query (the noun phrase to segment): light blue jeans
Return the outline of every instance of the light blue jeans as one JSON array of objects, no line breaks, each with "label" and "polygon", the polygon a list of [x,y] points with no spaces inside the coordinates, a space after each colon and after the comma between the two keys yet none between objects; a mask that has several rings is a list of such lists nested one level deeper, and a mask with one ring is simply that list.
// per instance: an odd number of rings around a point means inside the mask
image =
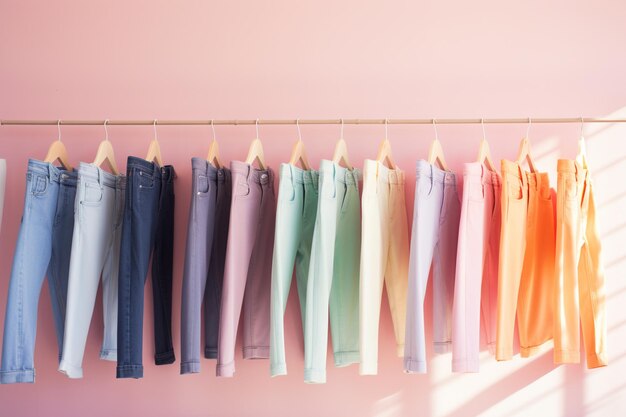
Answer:
[{"label": "light blue jeans", "polygon": [[60,356],[62,349],[68,276],[71,245],[72,240],[77,174],[59,169],[51,164],[29,159],[27,175],[24,209],[12,266],[6,309],[0,379],[0,383],[33,383],[35,378],[34,357],[38,301],[44,277],[47,273]]}]

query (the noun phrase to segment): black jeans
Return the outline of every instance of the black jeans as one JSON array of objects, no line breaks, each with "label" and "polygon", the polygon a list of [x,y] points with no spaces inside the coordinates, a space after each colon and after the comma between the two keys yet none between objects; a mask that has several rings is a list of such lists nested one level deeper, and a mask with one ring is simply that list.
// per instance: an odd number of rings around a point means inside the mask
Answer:
[{"label": "black jeans", "polygon": [[175,360],[175,356],[172,341],[172,294],[173,272],[173,250],[175,207],[174,181],[175,175],[174,169],[170,164],[161,168],[161,191],[154,250],[152,257],[152,276],[155,354],[155,365],[172,364]]},{"label": "black jeans", "polygon": [[[171,166],[160,168],[154,163],[135,157],[129,156],[127,164],[127,184],[121,247],[118,298],[118,351],[117,378],[139,378],[143,377],[142,350],[144,287],[158,224],[160,206],[169,206],[164,210],[164,216],[172,221],[169,227],[173,232],[173,190],[162,199],[161,195],[163,176],[167,177],[165,190],[172,187],[173,170]],[[155,288],[155,315],[162,310],[170,312],[169,325],[171,329],[171,256],[156,254],[157,272],[153,272],[153,284]],[[164,221],[159,228],[158,247],[162,254],[171,253],[173,235]],[[171,349],[171,335],[167,334],[170,339],[169,346],[157,351],[157,362],[168,363],[173,362],[173,349]],[[160,317],[169,315],[165,312]]]}]

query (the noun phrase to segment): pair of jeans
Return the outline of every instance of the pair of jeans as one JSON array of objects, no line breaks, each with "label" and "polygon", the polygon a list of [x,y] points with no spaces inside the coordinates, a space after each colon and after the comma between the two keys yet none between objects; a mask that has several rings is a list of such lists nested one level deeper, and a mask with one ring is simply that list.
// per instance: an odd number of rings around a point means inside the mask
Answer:
[{"label": "pair of jeans", "polygon": [[270,351],[270,371],[272,376],[287,374],[285,355],[284,315],[293,275],[295,262],[295,269],[302,324],[304,330],[306,295],[313,236],[316,220],[316,215],[318,199],[318,172],[313,170],[303,170],[290,164],[281,164],[279,175],[280,176],[272,268],[271,300]]},{"label": "pair of jeans", "polygon": [[517,317],[521,357],[527,357],[537,352],[542,344],[553,338],[553,322],[556,236],[553,200],[547,173],[533,173],[524,171],[519,163],[503,160],[501,164],[503,181],[501,203],[502,211],[499,262],[497,314],[496,360],[507,360],[512,359],[515,321]]},{"label": "pair of jeans", "polygon": [[231,181],[230,170],[223,168],[217,169],[203,158],[192,158],[192,191],[189,215],[182,289],[181,338],[181,374],[200,372],[200,348],[202,308],[204,300],[205,358],[216,358],[220,304],[228,230],[231,199]]},{"label": "pair of jeans", "polygon": [[6,308],[0,378],[0,383],[33,383],[35,378],[34,355],[38,302],[44,277],[47,273],[60,358],[63,347],[63,341],[68,275],[74,223],[73,209],[76,192],[76,173],[62,170],[49,163],[30,159],[28,163],[24,208],[13,261]]},{"label": "pair of jeans", "polygon": [[272,252],[275,226],[276,206],[274,187],[274,174],[271,169],[261,170],[243,162],[231,161],[232,183],[232,198],[220,314],[216,376],[233,377],[235,370],[234,355],[237,330],[242,307],[244,316],[243,347],[244,359],[269,358],[270,297]]},{"label": "pair of jeans", "polygon": [[596,207],[592,180],[586,167],[572,160],[558,160],[556,247],[556,279],[554,284],[556,296],[554,331],[554,360],[555,364],[568,363],[578,363],[580,359],[580,328],[582,327],[583,339],[588,369],[608,365],[607,348],[606,303],[604,270],[602,264],[601,245],[596,222]]},{"label": "pair of jeans", "polygon": [[92,164],[81,163],[78,172],[78,183],[74,214],[74,226],[68,284],[66,317],[62,359],[58,369],[72,378],[83,378],[82,364],[85,347],[99,283],[102,275],[104,334],[100,358],[113,361],[117,360],[117,326],[119,258],[126,177],[111,174]]},{"label": "pair of jeans", "polygon": [[[160,255],[154,256],[154,260],[152,277],[155,314],[165,322],[155,322],[155,329],[168,327],[171,320],[171,261],[170,252],[173,246],[168,240],[173,237],[174,199],[173,187],[174,173],[173,167],[167,166],[161,168],[156,164],[130,155],[127,164],[127,182],[121,244],[118,301],[117,378],[139,378],[143,376],[142,354],[144,287],[152,250],[155,243],[155,234],[159,239]],[[155,358],[156,365],[174,362],[174,354],[171,348],[171,330],[160,330],[166,339],[158,343]],[[163,312],[165,318],[158,316],[159,312]]]},{"label": "pair of jeans", "polygon": [[356,169],[349,170],[332,161],[321,160],[319,176],[319,194],[306,294],[305,321],[304,329],[305,355],[304,381],[310,383],[324,383],[326,379],[326,364],[329,314],[335,366],[346,366],[359,361],[359,295],[359,266],[361,229],[359,207],[359,173]]},{"label": "pair of jeans", "polygon": [[485,165],[478,162],[464,164],[464,182],[458,239],[453,307],[452,364],[452,372],[479,372],[480,325],[482,316],[487,343],[491,350],[495,352],[496,315],[501,208],[500,204],[501,180],[499,173],[489,171]]},{"label": "pair of jeans", "polygon": [[424,303],[431,265],[433,270],[433,334],[435,353],[449,352],[452,335],[452,309],[454,292],[460,210],[460,201],[457,191],[455,174],[449,171],[444,171],[421,159],[417,164],[416,173],[416,187],[411,242],[407,307],[406,336],[404,359],[404,370],[408,373],[425,373],[427,369],[426,355]]},{"label": "pair of jeans", "polygon": [[384,284],[386,288],[393,323],[397,354],[401,356],[404,350],[408,269],[409,257],[408,223],[405,196],[405,176],[403,171],[386,167],[382,162],[366,159],[364,167],[364,179],[362,205],[362,238],[360,268],[360,359],[360,375],[376,375],[378,370],[378,354],[380,309]]}]

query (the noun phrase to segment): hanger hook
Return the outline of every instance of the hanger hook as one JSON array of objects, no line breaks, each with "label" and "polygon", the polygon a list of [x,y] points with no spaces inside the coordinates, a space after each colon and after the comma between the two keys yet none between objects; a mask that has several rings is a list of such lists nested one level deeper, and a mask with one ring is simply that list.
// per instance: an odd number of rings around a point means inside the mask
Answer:
[{"label": "hanger hook", "polygon": [[213,141],[217,140],[216,139],[216,133],[214,125],[214,121],[215,120],[211,119],[211,124],[210,122],[211,126],[213,135]]},{"label": "hanger hook", "polygon": [[158,142],[157,129],[157,119],[154,119],[153,122],[154,140]]},{"label": "hanger hook", "polygon": [[296,119],[297,130],[298,130],[299,141],[302,141],[301,128],[300,130],[299,119],[300,118]]},{"label": "hanger hook", "polygon": [[343,140],[344,138],[344,120],[342,117],[340,120],[341,125],[340,134],[340,139]]},{"label": "hanger hook", "polygon": [[385,120],[385,140],[388,140],[388,126],[389,120],[387,117]]},{"label": "hanger hook", "polygon": [[484,118],[481,118],[481,123],[483,135],[483,140],[486,140],[486,134],[484,122]]},{"label": "hanger hook", "polygon": [[580,127],[580,137],[584,139],[584,119],[581,115],[580,120],[581,120]]},{"label": "hanger hook", "polygon": [[435,138],[437,141],[439,140],[438,135],[437,127],[436,123],[436,119],[434,117],[432,120],[432,124],[434,128],[435,134]]},{"label": "hanger hook", "polygon": [[526,139],[529,139],[529,134],[532,123],[532,121],[531,117],[528,117],[528,123],[526,135]]},{"label": "hanger hook", "polygon": [[259,139],[259,121],[258,117],[255,121],[256,135],[256,139]]},{"label": "hanger hook", "polygon": [[60,118],[57,122],[58,139],[59,142],[61,142],[61,130],[60,126],[61,122]]},{"label": "hanger hook", "polygon": [[105,137],[105,141],[109,141],[108,129],[107,126],[109,122],[109,119],[107,119],[104,121]]}]

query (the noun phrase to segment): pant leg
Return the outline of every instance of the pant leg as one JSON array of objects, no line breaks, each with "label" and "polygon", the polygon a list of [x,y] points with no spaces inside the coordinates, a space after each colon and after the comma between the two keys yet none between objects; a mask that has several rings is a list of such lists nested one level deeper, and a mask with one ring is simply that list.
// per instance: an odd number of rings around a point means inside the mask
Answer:
[{"label": "pant leg", "polygon": [[261,188],[256,181],[259,172],[248,164],[234,160],[231,164],[232,180],[232,198],[231,211],[220,313],[216,376],[233,377],[235,370],[234,355],[237,332],[248,276],[248,272],[254,247],[260,218],[260,207],[262,200]]},{"label": "pant leg", "polygon": [[425,319],[424,303],[428,280],[435,248],[439,234],[440,220],[440,212],[443,200],[443,183],[434,179],[432,166],[421,160],[418,164],[416,186],[409,272],[405,352],[404,359],[404,370],[408,373],[426,373]]},{"label": "pant leg", "polygon": [[171,364],[175,361],[175,357],[172,339],[172,296],[173,274],[174,224],[175,202],[174,183],[175,175],[174,166],[168,165],[161,168],[161,189],[154,248],[154,253],[152,257],[152,280],[155,356],[155,365]]},{"label": "pant leg", "polygon": [[500,252],[498,282],[497,331],[496,338],[496,360],[508,360],[512,358],[513,350],[514,329],[520,281],[523,267],[526,237],[526,225],[528,194],[526,175],[521,169],[519,164],[503,160],[502,165],[503,182],[502,195],[502,222],[500,242]]},{"label": "pant leg", "polygon": [[115,189],[104,185],[99,179],[102,170],[94,166],[81,165],[79,179],[74,232],[69,272],[67,303],[63,356],[58,369],[71,378],[82,378],[83,374],[82,365],[83,357],[101,275],[111,236],[111,225],[110,220],[115,210]]},{"label": "pant leg", "polygon": [[553,331],[553,315],[555,256],[555,233],[554,210],[552,204],[552,194],[547,173],[530,173],[529,178],[528,210],[526,232],[526,247],[523,271],[521,279],[517,313],[520,344],[520,356],[528,357],[538,352],[542,345],[552,339]]},{"label": "pant leg", "polygon": [[335,365],[340,367],[359,362],[359,278],[361,231],[360,204],[357,173],[346,171],[344,180],[336,184],[345,187],[344,197],[339,210],[336,226],[333,269],[333,273],[329,303],[330,324]]},{"label": "pant leg", "polygon": [[0,383],[33,383],[35,378],[34,357],[38,302],[41,288],[51,255],[52,230],[58,194],[58,184],[50,176],[48,164],[31,160],[28,167],[23,214],[15,250],[7,299],[4,330],[2,360],[0,375]]},{"label": "pant leg", "polygon": [[229,223],[231,203],[231,194],[232,190],[230,170],[224,168],[217,170],[217,190],[214,232],[212,250],[204,298],[205,338],[205,358],[217,358],[220,308],[227,246],[229,231]]},{"label": "pant leg", "polygon": [[573,161],[565,160],[558,160],[556,249],[555,273],[556,277],[555,284],[554,337],[554,364],[580,363],[580,323],[578,279],[578,267],[580,256],[580,227],[581,219],[580,208],[584,183],[583,179],[577,177],[580,173],[577,166]]},{"label": "pant leg", "polygon": [[274,237],[276,213],[276,198],[274,188],[274,173],[269,167],[265,172],[259,175],[257,186],[261,197],[259,204],[259,215],[256,234],[247,277],[243,306],[243,359],[269,359],[270,341],[270,309],[271,287],[272,253],[274,242]]},{"label": "pant leg", "polygon": [[499,257],[501,226],[501,179],[497,173],[493,173],[491,188],[488,189],[489,193],[486,197],[486,243],[482,280],[481,301],[481,305],[483,326],[485,330],[485,337],[489,351],[495,355],[496,341],[497,315],[498,279]]},{"label": "pant leg", "polygon": [[56,211],[52,234],[52,240],[51,257],[47,274],[56,333],[60,362],[63,349],[63,344],[69,269],[74,222],[74,209],[76,192],[77,172],[63,172],[60,176],[59,192],[57,200]]},{"label": "pant leg", "polygon": [[119,277],[120,253],[126,192],[125,194],[127,178],[123,175],[118,175],[115,179],[114,209],[109,213],[109,217],[106,221],[110,228],[110,234],[107,243],[107,252],[104,259],[104,265],[102,273],[102,295],[104,330],[104,335],[100,353],[100,358],[106,360],[113,361],[117,361],[118,313]]},{"label": "pant leg", "polygon": [[281,164],[280,171],[280,179],[276,217],[276,223],[272,264],[271,295],[270,353],[270,372],[272,376],[287,374],[285,355],[284,330],[284,315],[292,279],[296,254],[301,238],[303,225],[304,185],[302,178],[295,178],[295,168],[289,164]]},{"label": "pant leg", "polygon": [[161,174],[156,164],[139,158],[130,156],[127,163],[127,183],[120,255],[120,264],[118,302],[118,351],[117,378],[143,378],[142,352],[144,288],[153,243],[161,184]]},{"label": "pant leg", "polygon": [[[454,295],[455,277],[457,250],[460,213],[460,202],[457,192],[455,175],[451,173],[446,173],[443,195],[442,206],[439,219],[440,227],[438,242],[433,261],[433,329],[434,349],[435,353],[444,353],[450,351],[452,340],[452,310]],[[480,294],[477,290],[478,299]]]},{"label": "pant leg", "polygon": [[482,171],[482,163],[466,163],[464,170],[464,187],[459,229],[453,309],[452,356],[452,372],[478,372],[479,364],[480,329],[481,305],[481,285],[483,274],[483,264],[485,244],[487,219],[485,209],[488,204],[488,184],[483,184]]},{"label": "pant leg", "polygon": [[386,222],[386,209],[388,202],[388,188],[378,186],[377,169],[378,165],[376,161],[366,160],[364,165],[362,203],[360,276],[359,299],[360,375],[377,375],[379,322],[380,318],[380,309],[389,241],[389,232]]},{"label": "pant leg", "polygon": [[592,181],[587,177],[585,183],[585,196],[583,203],[585,221],[583,225],[583,244],[579,264],[579,290],[580,310],[583,338],[586,355],[587,365],[589,369],[608,365],[608,360],[606,348],[607,337],[605,292],[604,283],[604,272],[602,262],[601,245],[596,223],[596,208]]},{"label": "pant leg", "polygon": [[215,215],[217,191],[217,180],[216,170],[212,169],[207,161],[200,158],[192,158],[192,185],[187,234],[185,259],[182,288],[181,317],[181,374],[194,373],[200,372],[200,360],[202,303],[206,288],[208,271],[212,258],[212,246],[214,242]]}]

